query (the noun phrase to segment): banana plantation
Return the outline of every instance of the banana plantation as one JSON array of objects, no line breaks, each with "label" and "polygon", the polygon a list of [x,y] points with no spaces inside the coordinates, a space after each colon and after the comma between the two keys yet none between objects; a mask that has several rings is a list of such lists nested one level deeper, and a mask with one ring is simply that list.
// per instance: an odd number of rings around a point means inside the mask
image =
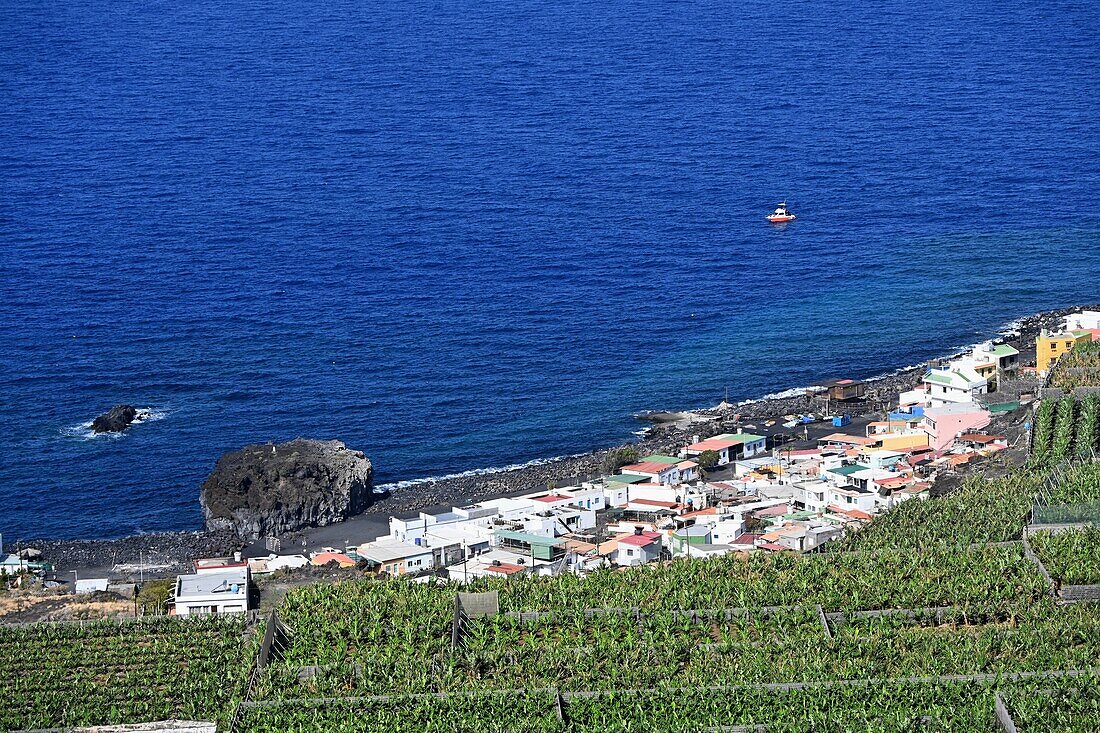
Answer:
[{"label": "banana plantation", "polygon": [[40,729],[170,719],[224,720],[236,698],[242,694],[255,648],[249,640],[245,617],[193,618],[153,617],[136,620],[27,625],[20,627],[0,627],[0,730]]},{"label": "banana plantation", "polygon": [[1048,465],[1076,457],[1093,457],[1100,448],[1100,395],[1091,394],[1079,401],[1071,394],[1058,399],[1042,401],[1035,413],[1032,443],[1032,461],[1039,465]]},{"label": "banana plantation", "polygon": [[175,718],[216,720],[221,731],[283,732],[452,731],[1003,731],[1007,720],[1021,731],[1100,731],[1100,604],[1059,599],[1059,584],[1100,583],[1099,536],[1089,527],[1025,533],[1035,507],[1074,506],[1100,499],[1100,465],[1076,462],[1051,471],[1033,465],[1001,479],[971,479],[949,497],[901,504],[835,551],[815,554],[765,553],[694,559],[589,574],[481,580],[461,589],[493,600],[491,612],[466,615],[456,585],[396,579],[317,584],[295,588],[275,611],[286,633],[260,653],[264,625],[237,619],[154,619],[0,629],[0,729],[14,730]]}]

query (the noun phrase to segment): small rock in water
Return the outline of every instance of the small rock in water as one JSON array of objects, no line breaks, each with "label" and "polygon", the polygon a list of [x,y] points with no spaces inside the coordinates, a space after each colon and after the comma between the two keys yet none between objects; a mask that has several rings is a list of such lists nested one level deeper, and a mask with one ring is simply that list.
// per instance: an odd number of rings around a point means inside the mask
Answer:
[{"label": "small rock in water", "polygon": [[92,432],[98,434],[123,432],[132,424],[137,416],[137,409],[131,405],[117,405],[95,419],[92,424]]}]

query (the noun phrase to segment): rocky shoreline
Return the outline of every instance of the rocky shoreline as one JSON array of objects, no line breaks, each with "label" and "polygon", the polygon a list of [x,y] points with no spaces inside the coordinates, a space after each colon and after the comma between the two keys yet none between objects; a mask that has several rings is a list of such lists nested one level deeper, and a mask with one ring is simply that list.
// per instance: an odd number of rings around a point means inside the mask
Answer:
[{"label": "rocky shoreline", "polygon": [[[628,446],[641,454],[672,451],[696,436],[705,437],[741,427],[772,433],[781,430],[781,416],[820,411],[822,403],[811,394],[796,394],[676,413],[655,413],[650,416],[655,424],[637,441],[582,454],[538,462],[516,468],[419,481],[402,487],[365,508],[362,515],[397,515],[542,489],[599,476],[610,453]],[[226,555],[244,546],[232,531],[220,532],[183,532],[140,535],[112,540],[53,540],[20,542],[17,547],[36,547],[59,569],[106,568],[140,563],[163,566],[165,573],[185,567],[189,557]],[[864,414],[884,409],[901,392],[914,386],[929,364],[956,356],[951,354],[867,380],[867,398],[853,407],[853,414]],[[1064,316],[1083,306],[1036,313],[1012,323],[1012,332],[1002,333],[1003,339],[1027,347],[1042,328],[1056,327]],[[770,430],[756,424],[765,420],[779,420]],[[308,535],[309,529],[294,536]]]},{"label": "rocky shoreline", "polygon": [[42,552],[44,559],[52,564],[59,575],[66,572],[91,570],[107,572],[118,567],[117,574],[147,577],[174,573],[190,569],[190,558],[220,556],[230,554],[242,548],[243,544],[232,531],[204,532],[171,532],[134,535],[116,539],[94,540],[39,540],[23,541],[12,545],[11,549],[33,548]]}]

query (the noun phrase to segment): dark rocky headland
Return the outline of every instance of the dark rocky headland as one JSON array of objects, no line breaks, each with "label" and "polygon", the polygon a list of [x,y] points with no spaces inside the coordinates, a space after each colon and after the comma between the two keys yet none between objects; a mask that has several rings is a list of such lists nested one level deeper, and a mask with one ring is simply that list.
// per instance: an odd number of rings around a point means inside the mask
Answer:
[{"label": "dark rocky headland", "polygon": [[362,452],[349,449],[341,442],[298,439],[284,443],[253,445],[223,455],[201,488],[200,499],[207,531],[215,532],[230,530],[243,540],[279,535],[309,527],[319,527],[339,522],[363,511],[372,499],[373,466]]}]

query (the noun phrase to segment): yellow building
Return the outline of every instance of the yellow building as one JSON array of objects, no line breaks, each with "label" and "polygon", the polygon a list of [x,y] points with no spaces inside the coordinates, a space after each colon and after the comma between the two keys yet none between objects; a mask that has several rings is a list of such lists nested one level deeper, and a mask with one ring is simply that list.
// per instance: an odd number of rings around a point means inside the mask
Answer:
[{"label": "yellow building", "polygon": [[897,451],[905,451],[920,447],[924,447],[928,445],[928,435],[923,431],[915,431],[898,434],[874,436],[880,439],[877,445],[881,449]]},{"label": "yellow building", "polygon": [[1091,333],[1087,331],[1069,331],[1058,333],[1050,333],[1044,328],[1036,339],[1036,369],[1041,374],[1045,374],[1060,357],[1071,350],[1078,343],[1091,341]]}]

